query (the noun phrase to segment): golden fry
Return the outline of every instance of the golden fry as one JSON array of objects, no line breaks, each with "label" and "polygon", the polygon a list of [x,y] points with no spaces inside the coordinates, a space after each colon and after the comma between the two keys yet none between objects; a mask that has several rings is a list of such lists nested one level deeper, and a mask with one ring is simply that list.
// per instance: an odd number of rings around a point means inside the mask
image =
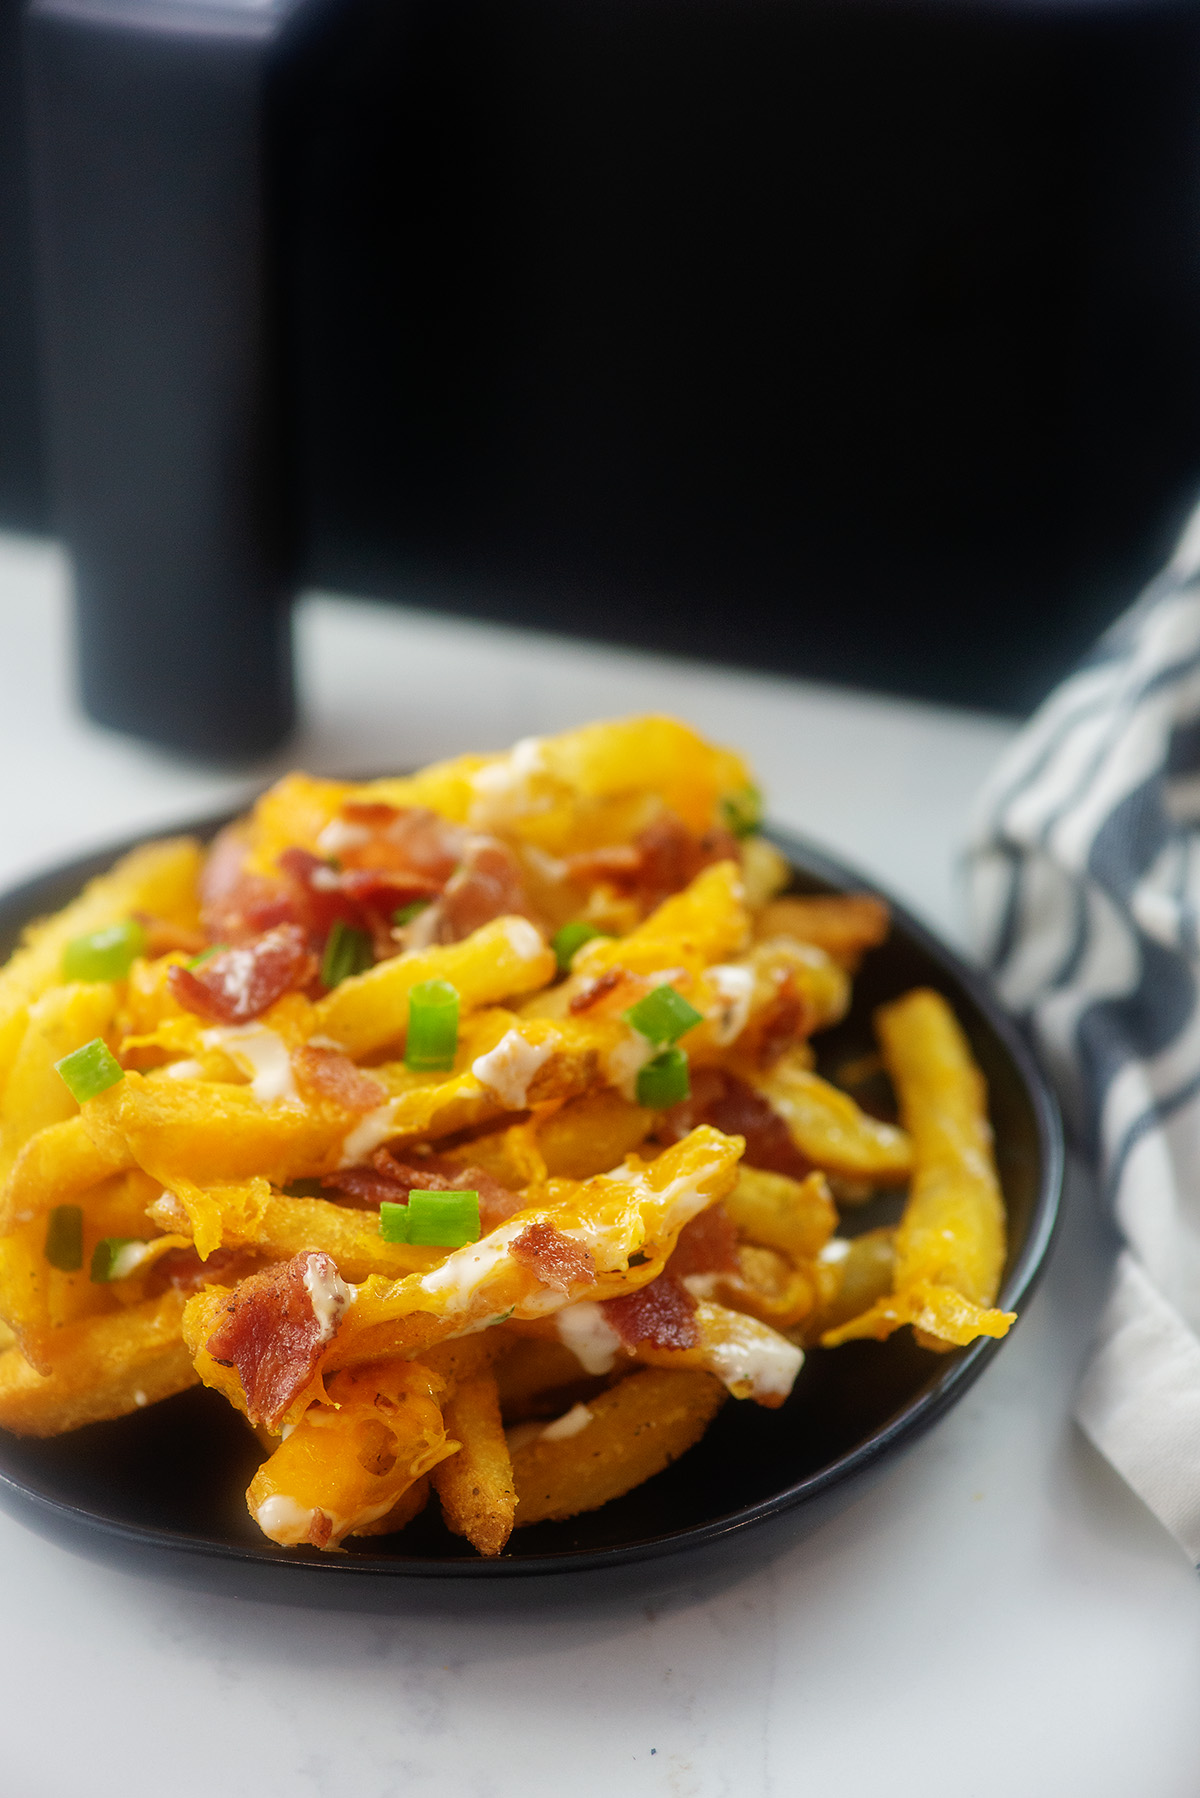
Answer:
[{"label": "golden fry", "polygon": [[789,1053],[755,1083],[782,1116],[797,1147],[808,1160],[827,1173],[869,1180],[880,1186],[902,1184],[912,1169],[912,1148],[906,1132],[864,1113],[852,1099],[803,1065],[796,1056]]},{"label": "golden fry", "polygon": [[0,1354],[0,1426],[20,1435],[52,1436],[95,1422],[122,1416],[197,1384],[198,1377],[180,1335],[182,1303],[177,1294],[168,1293],[157,1299],[65,1326],[58,1334],[50,1373],[37,1373],[14,1348]]},{"label": "golden fry", "polygon": [[502,1424],[495,1375],[490,1370],[460,1382],[444,1408],[446,1429],[461,1444],[458,1453],[440,1462],[432,1471],[431,1479],[440,1501],[444,1520],[453,1533],[464,1536],[480,1554],[491,1558],[502,1551],[512,1530],[516,1505],[512,1467]]},{"label": "golden fry", "polygon": [[817,1171],[801,1182],[776,1173],[742,1165],[736,1186],[724,1201],[725,1209],[745,1240],[781,1250],[797,1262],[811,1261],[819,1254],[835,1230],[837,1215],[825,1176]]},{"label": "golden fry", "polygon": [[966,1344],[979,1335],[1004,1336],[1016,1316],[992,1308],[1005,1261],[1004,1209],[993,1158],[985,1086],[961,1029],[944,998],[929,989],[917,989],[877,1012],[876,1023],[885,1062],[897,1091],[901,1113],[913,1140],[914,1170],[909,1199],[895,1239],[894,1294],[822,1337],[828,1347],[861,1336],[883,1337],[910,1322],[926,1346],[945,1349]]},{"label": "golden fry", "polygon": [[889,911],[885,903],[869,894],[845,894],[837,895],[789,895],[764,905],[755,919],[755,937],[761,940],[783,935],[818,946],[850,973],[856,971],[863,953],[885,941],[890,927]]},{"label": "golden fry", "polygon": [[726,1396],[721,1384],[709,1374],[684,1368],[647,1368],[633,1374],[560,1421],[560,1425],[579,1420],[584,1427],[565,1432],[555,1424],[513,1450],[512,1467],[517,1496],[517,1527],[552,1519],[564,1519],[598,1508],[660,1472],[699,1440]]}]

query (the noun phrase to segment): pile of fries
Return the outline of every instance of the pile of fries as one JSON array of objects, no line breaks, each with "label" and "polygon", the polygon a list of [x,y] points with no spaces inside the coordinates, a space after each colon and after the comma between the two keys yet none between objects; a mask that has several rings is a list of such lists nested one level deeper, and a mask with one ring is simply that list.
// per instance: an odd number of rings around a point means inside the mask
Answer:
[{"label": "pile of fries", "polygon": [[[658,1473],[696,1442],[726,1399],[781,1406],[810,1350],[910,1327],[934,1350],[1006,1333],[1013,1317],[994,1308],[1006,1241],[982,1080],[948,1004],[932,990],[909,992],[877,1014],[878,1047],[900,1120],[874,1115],[815,1071],[810,1038],[845,1015],[857,961],[887,935],[887,910],[871,896],[789,897],[789,867],[758,831],[759,800],[744,762],[666,717],[608,722],[365,785],[288,775],[210,846],[180,838],[139,848],[25,938],[0,979],[0,1426],[44,1436],[127,1414],[202,1381],[243,1412],[265,1455],[246,1496],[252,1517],[272,1541],[335,1550],[349,1536],[397,1532],[435,1496],[447,1525],[484,1556],[502,1552],[513,1528],[592,1510]],[[839,1217],[879,1190],[903,1187],[908,1191],[899,1227],[839,1235]]]}]

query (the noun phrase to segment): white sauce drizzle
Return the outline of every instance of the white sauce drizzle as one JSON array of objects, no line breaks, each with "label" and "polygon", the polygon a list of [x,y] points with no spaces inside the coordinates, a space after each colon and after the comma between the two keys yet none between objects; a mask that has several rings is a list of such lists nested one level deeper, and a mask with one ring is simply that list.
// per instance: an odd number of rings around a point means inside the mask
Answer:
[{"label": "white sauce drizzle", "polygon": [[521,961],[534,961],[544,953],[545,943],[541,934],[529,920],[518,916],[512,916],[505,921],[506,927],[505,933],[512,951]]},{"label": "white sauce drizzle", "polygon": [[277,1032],[257,1022],[243,1025],[218,1026],[203,1032],[201,1040],[205,1047],[221,1049],[251,1073],[251,1091],[262,1104],[280,1100],[298,1102],[288,1047]]},{"label": "white sauce drizzle", "polygon": [[341,817],[335,817],[322,831],[316,840],[316,848],[319,854],[327,857],[340,855],[348,850],[355,850],[365,846],[371,841],[371,832],[365,825],[351,822]]},{"label": "white sauce drizzle", "polygon": [[530,1043],[517,1029],[510,1029],[491,1051],[477,1058],[472,1065],[472,1072],[479,1081],[497,1095],[508,1110],[519,1110],[525,1108],[529,1086],[538,1071],[552,1055],[560,1040],[555,1036],[549,1036],[540,1043]]},{"label": "white sauce drizzle", "polygon": [[684,1276],[682,1284],[696,1301],[711,1301],[722,1276],[717,1272],[705,1272]]},{"label": "white sauce drizzle", "polygon": [[287,1494],[275,1494],[262,1501],[254,1513],[256,1522],[269,1538],[283,1545],[295,1545],[307,1542],[310,1530],[316,1514],[315,1509],[302,1506]]},{"label": "white sauce drizzle", "polygon": [[607,1083],[615,1087],[631,1102],[636,1102],[636,1079],[641,1069],[657,1052],[655,1046],[645,1037],[626,1025],[626,1035],[605,1056],[605,1076]]},{"label": "white sauce drizzle", "polygon": [[611,1371],[622,1342],[618,1333],[608,1321],[598,1303],[594,1301],[583,1301],[559,1310],[556,1320],[557,1333],[561,1342],[572,1351],[588,1374],[601,1376]]},{"label": "white sauce drizzle", "polygon": [[804,1361],[803,1351],[766,1326],[752,1327],[755,1320],[745,1319],[746,1329],[739,1329],[736,1335],[705,1342],[705,1363],[735,1396],[752,1398],[761,1401],[765,1398],[783,1398],[789,1394]]},{"label": "white sauce drizzle", "polygon": [[754,976],[751,969],[733,964],[716,964],[707,969],[706,976],[709,983],[717,992],[719,1004],[717,1014],[711,1018],[716,1042],[720,1046],[727,1046],[740,1035],[748,1019],[754,986]]},{"label": "white sauce drizzle", "polygon": [[395,1133],[393,1123],[396,1101],[391,1099],[365,1115],[343,1140],[339,1164],[343,1168],[357,1165],[371,1152]]},{"label": "white sauce drizzle", "polygon": [[169,1065],[166,1070],[167,1077],[178,1080],[202,1078],[204,1070],[200,1061],[188,1058],[180,1060]]},{"label": "white sauce drizzle", "polygon": [[510,1245],[525,1229],[526,1221],[518,1221],[513,1224],[506,1224],[474,1243],[454,1251],[441,1266],[423,1275],[419,1283],[421,1289],[431,1295],[446,1296],[454,1310],[467,1310],[474,1292],[508,1254]]},{"label": "white sauce drizzle", "polygon": [[831,1264],[836,1264],[844,1260],[849,1253],[850,1247],[850,1240],[834,1236],[830,1239],[819,1252],[817,1259],[820,1263]]},{"label": "white sauce drizzle", "polygon": [[319,1328],[318,1344],[328,1343],[334,1335],[342,1315],[354,1296],[351,1288],[341,1279],[332,1260],[324,1254],[311,1253],[307,1259],[303,1278]]},{"label": "white sauce drizzle", "polygon": [[543,1427],[540,1439],[550,1441],[564,1440],[576,1436],[594,1420],[594,1414],[584,1402],[576,1403],[567,1413]]},{"label": "white sauce drizzle", "polygon": [[136,1389],[133,1394],[134,1404],[140,1408],[145,1407],[148,1403],[148,1397],[145,1391],[141,1389]]}]

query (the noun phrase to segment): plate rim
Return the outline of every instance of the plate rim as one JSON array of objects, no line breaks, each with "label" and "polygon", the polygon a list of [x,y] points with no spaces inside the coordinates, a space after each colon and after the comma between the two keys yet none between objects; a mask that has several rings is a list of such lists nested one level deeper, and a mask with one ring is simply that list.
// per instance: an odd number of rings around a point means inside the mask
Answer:
[{"label": "plate rim", "polygon": [[[943,1373],[864,1442],[780,1492],[705,1523],[601,1549],[569,1549],[525,1557],[488,1559],[355,1555],[330,1557],[310,1550],[223,1541],[217,1537],[128,1522],[41,1492],[0,1464],[0,1504],[28,1522],[28,1509],[94,1536],[141,1550],[336,1579],[505,1581],[554,1578],[684,1554],[739,1539],[756,1526],[787,1515],[845,1485],[930,1429],[986,1369],[1007,1339],[979,1338],[948,1363]],[[1003,1008],[983,970],[971,965],[875,880],[800,833],[768,822],[762,833],[782,851],[797,877],[812,877],[836,891],[870,892],[887,902],[894,921],[975,1004],[1015,1066],[1031,1107],[1039,1154],[1038,1181],[1028,1231],[999,1296],[1006,1309],[1020,1309],[1038,1285],[1058,1228],[1065,1161],[1063,1130],[1057,1099],[1018,1021]],[[16,918],[18,931],[41,915],[40,898],[51,886],[77,880],[80,885],[142,843],[183,834],[206,838],[243,813],[249,800],[234,808],[224,808],[136,834],[60,862],[0,892],[0,933]]]}]

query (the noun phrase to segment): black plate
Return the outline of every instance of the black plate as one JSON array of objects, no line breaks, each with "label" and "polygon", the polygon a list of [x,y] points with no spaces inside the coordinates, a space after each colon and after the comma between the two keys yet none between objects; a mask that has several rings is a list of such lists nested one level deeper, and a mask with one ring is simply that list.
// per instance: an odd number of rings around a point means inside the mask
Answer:
[{"label": "black plate", "polygon": [[[809,1354],[789,1402],[776,1412],[745,1403],[726,1404],[701,1442],[671,1468],[595,1514],[517,1531],[505,1556],[485,1562],[442,1527],[434,1506],[400,1535],[352,1542],[341,1556],[276,1547],[260,1537],[241,1497],[260,1457],[256,1443],[227,1403],[208,1390],[195,1389],[137,1415],[46,1441],[0,1435],[0,1503],[40,1532],[84,1553],[211,1587],[304,1602],[376,1606],[413,1603],[420,1581],[452,1582],[476,1600],[534,1576],[577,1574],[612,1579],[621,1567],[668,1584],[722,1550],[738,1549],[752,1527],[776,1517],[798,1525],[827,1511],[955,1404],[1002,1345],[986,1338],[948,1357],[921,1350],[905,1331],[886,1343],[861,1342]],[[1056,1223],[1062,1168],[1061,1131],[1055,1102],[1022,1037],[994,1001],[984,980],[895,904],[889,942],[865,959],[848,1019],[818,1040],[825,1069],[871,1047],[870,1019],[874,1006],[917,984],[933,985],[951,999],[988,1081],[999,1168],[1008,1210],[1010,1250],[1000,1303],[1020,1312],[1044,1263]],[[0,898],[0,963],[9,955],[25,922],[58,909],[129,844],[60,867]],[[871,884],[800,840],[772,833],[793,864],[796,891],[864,890]],[[182,827],[207,836],[226,820],[208,818]],[[851,1230],[880,1221],[876,1212],[847,1217]],[[754,1532],[760,1545],[778,1532]]]}]

